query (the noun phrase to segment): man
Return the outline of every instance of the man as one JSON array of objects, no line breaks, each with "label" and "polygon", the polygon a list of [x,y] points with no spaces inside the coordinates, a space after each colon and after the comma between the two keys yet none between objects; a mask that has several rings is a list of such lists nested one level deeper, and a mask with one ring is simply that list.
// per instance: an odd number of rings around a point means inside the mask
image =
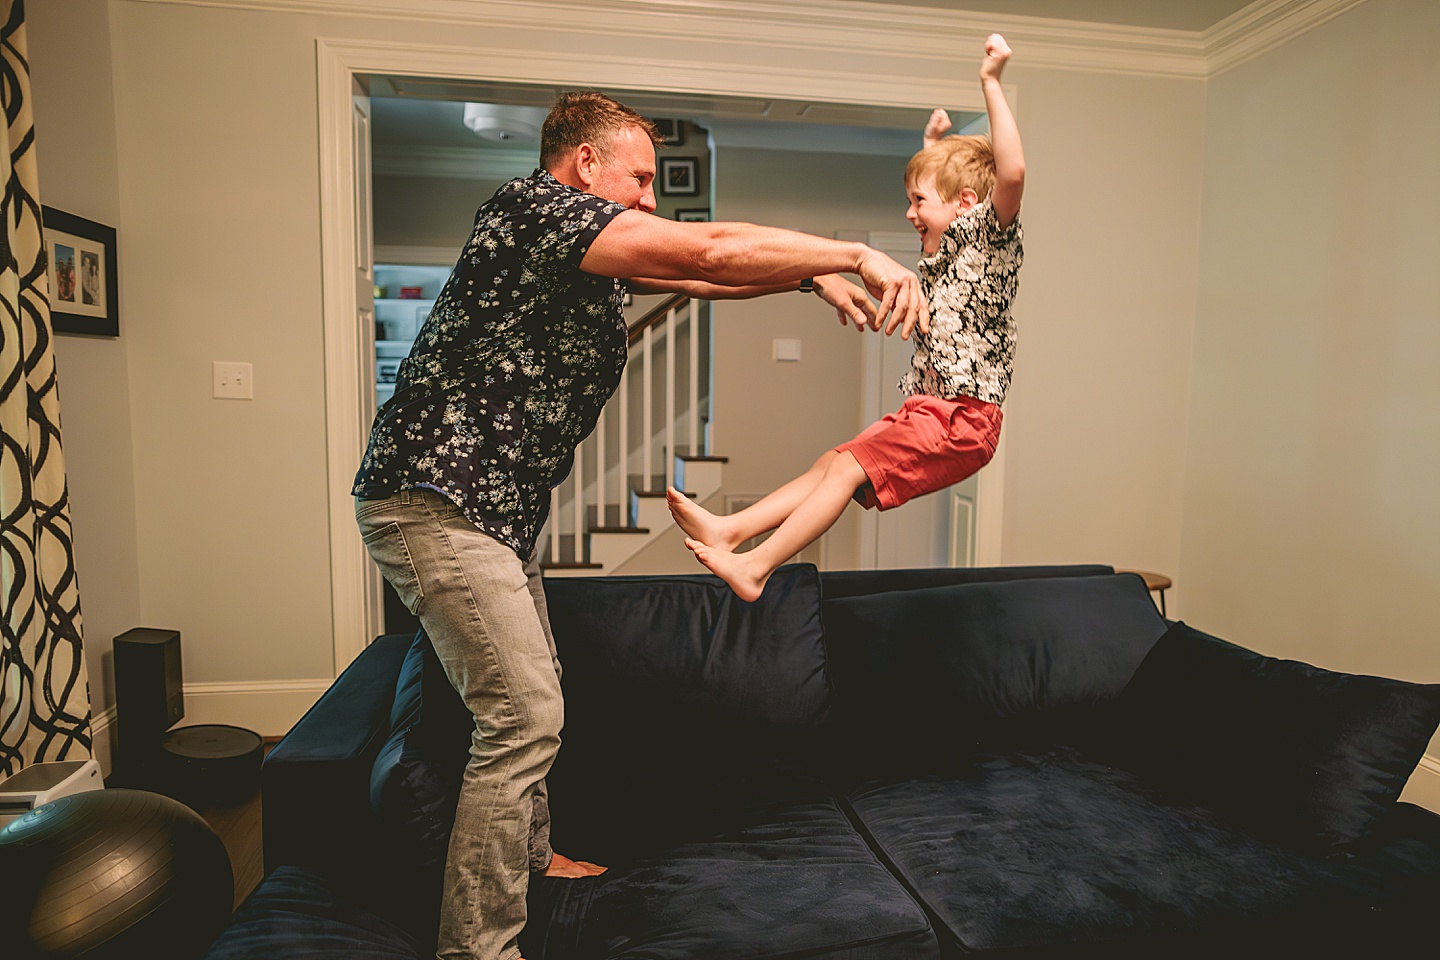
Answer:
[{"label": "man", "polygon": [[[516,960],[530,871],[586,877],[604,869],[551,852],[543,780],[556,754],[564,715],[557,662],[534,551],[553,487],[571,470],[575,448],[592,429],[617,384],[629,350],[620,299],[626,287],[643,292],[681,291],[706,299],[747,297],[798,289],[805,278],[828,277],[817,289],[845,320],[905,331],[926,317],[917,277],[867,246],[741,223],[680,223],[654,217],[655,144],[661,141],[650,121],[596,92],[560,94],[542,129],[541,169],[504,187],[477,212],[474,231],[397,376],[395,395],[378,413],[354,487],[357,521],[369,553],[425,629],[451,681],[476,720],[448,855],[437,951],[440,957]],[[877,311],[859,287],[829,275],[854,272],[881,302]]]}]

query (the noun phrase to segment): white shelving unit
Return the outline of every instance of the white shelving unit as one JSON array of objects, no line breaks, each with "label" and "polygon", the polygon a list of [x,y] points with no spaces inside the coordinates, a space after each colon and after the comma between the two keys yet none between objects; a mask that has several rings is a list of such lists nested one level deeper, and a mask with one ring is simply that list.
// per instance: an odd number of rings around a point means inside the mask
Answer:
[{"label": "white shelving unit", "polygon": [[[377,336],[375,345],[377,404],[382,406],[393,395],[396,373],[400,362],[409,354],[419,330],[430,311],[451,269],[447,266],[383,263],[376,263],[374,269],[376,296],[374,301]],[[402,290],[417,287],[419,296],[402,296]]]}]

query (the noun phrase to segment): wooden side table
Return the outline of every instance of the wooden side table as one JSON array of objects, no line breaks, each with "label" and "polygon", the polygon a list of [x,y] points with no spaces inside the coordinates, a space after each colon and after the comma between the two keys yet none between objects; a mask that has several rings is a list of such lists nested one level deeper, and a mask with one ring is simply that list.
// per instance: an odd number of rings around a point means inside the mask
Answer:
[{"label": "wooden side table", "polygon": [[1165,602],[1165,591],[1174,585],[1171,578],[1165,575],[1156,572],[1133,569],[1117,569],[1116,573],[1132,573],[1141,576],[1148,590],[1158,595],[1158,606],[1162,616],[1167,616]]}]

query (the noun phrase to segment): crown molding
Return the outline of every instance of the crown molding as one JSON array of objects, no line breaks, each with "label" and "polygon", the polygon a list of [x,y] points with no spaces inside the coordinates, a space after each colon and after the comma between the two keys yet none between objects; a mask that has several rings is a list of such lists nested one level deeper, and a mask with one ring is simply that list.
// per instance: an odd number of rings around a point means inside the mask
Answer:
[{"label": "crown molding", "polygon": [[1273,49],[1361,4],[1367,0],[1258,0],[1204,31],[1202,35],[1208,69],[1207,76],[1215,76]]},{"label": "crown molding", "polygon": [[477,148],[433,146],[399,146],[375,146],[373,153],[373,172],[377,175],[508,181],[516,176],[525,176],[538,165],[538,147],[529,149]]},{"label": "crown molding", "polygon": [[281,12],[507,29],[530,24],[549,24],[549,31],[653,42],[658,46],[698,42],[753,48],[793,50],[797,45],[813,52],[937,61],[935,68],[951,74],[955,64],[980,57],[955,55],[957,50],[979,51],[987,34],[1000,31],[1023,53],[1027,66],[1119,73],[1199,78],[1205,75],[1205,50],[1198,32],[1088,23],[1054,19],[876,4],[858,0],[791,0],[783,5],[763,0],[414,0],[401,5],[389,0],[127,0],[136,3]]},{"label": "crown molding", "polygon": [[749,47],[793,48],[801,37],[806,49],[842,54],[932,59],[953,65],[957,50],[976,50],[990,32],[1001,32],[1023,53],[1025,66],[1098,72],[1196,78],[1211,77],[1264,53],[1353,8],[1366,0],[1256,0],[1216,25],[1199,32],[869,3],[864,0],[790,0],[782,5],[765,0],[413,0],[398,5],[392,0],[127,0],[131,2],[502,28],[538,23],[554,24],[551,29],[602,37],[647,39],[658,44],[702,40]]},{"label": "crown molding", "polygon": [[496,82],[607,86],[741,97],[773,97],[778,88],[797,98],[872,105],[927,108],[941,102],[959,110],[981,112],[985,105],[979,85],[931,73],[888,74],[875,71],[863,74],[774,63],[720,63],[698,59],[666,59],[649,54],[594,52],[582,58],[569,53],[511,47],[484,50],[463,46],[323,37],[316,39],[326,57],[335,59],[354,72],[487,80]]}]

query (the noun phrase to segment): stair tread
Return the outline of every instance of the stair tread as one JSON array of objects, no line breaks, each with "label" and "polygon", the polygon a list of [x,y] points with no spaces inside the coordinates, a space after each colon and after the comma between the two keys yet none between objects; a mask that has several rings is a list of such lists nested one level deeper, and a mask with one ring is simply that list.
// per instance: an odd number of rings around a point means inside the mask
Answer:
[{"label": "stair tread", "polygon": [[[641,497],[666,497],[666,491],[662,489],[657,491],[651,490],[633,490],[634,495]],[[693,499],[697,497],[696,493],[689,491],[681,491],[685,496]]]},{"label": "stair tread", "polygon": [[707,462],[728,463],[728,457],[724,456],[702,455],[683,455],[678,455],[678,459],[688,462]]},{"label": "stair tread", "polygon": [[646,534],[650,533],[650,529],[646,527],[630,526],[593,526],[588,529],[588,533],[614,533],[637,534]]},{"label": "stair tread", "polygon": [[545,569],[602,569],[604,565],[599,563],[579,562],[545,562],[540,564],[542,570]]}]

